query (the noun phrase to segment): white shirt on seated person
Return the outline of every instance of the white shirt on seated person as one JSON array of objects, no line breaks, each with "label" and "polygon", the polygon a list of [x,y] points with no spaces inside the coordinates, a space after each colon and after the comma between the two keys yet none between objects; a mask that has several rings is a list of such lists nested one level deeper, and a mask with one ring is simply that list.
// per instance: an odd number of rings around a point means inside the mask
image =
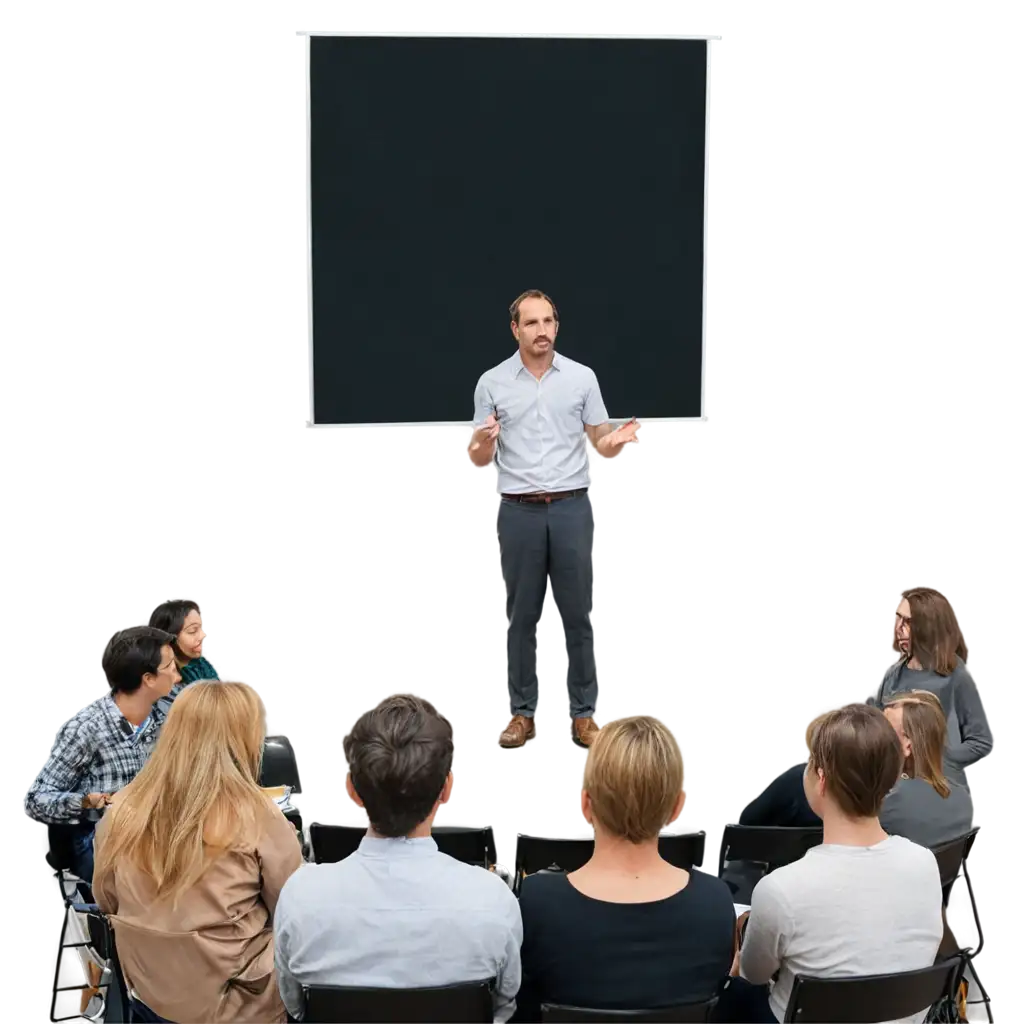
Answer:
[{"label": "white shirt on seated person", "polygon": [[[283,887],[275,913],[275,957],[281,995],[290,1015],[300,1020],[304,1010],[303,986],[318,985],[387,988],[436,987],[496,979],[493,1000],[495,1021],[504,1022],[512,1016],[521,978],[522,923],[518,903],[508,886],[495,874],[442,854],[430,835],[431,816],[408,836],[384,839],[369,831],[356,852],[338,863],[303,866]],[[450,774],[438,803],[446,802],[451,788]],[[360,804],[349,779],[349,794]]]},{"label": "white shirt on seated person", "polygon": [[[882,779],[879,793],[859,798],[876,809],[872,817],[846,814],[838,801],[849,805],[848,760],[869,751],[844,750],[834,741],[823,748],[822,758],[838,766],[834,774],[815,765],[813,748],[804,783],[809,802],[823,822],[823,845],[811,849],[801,860],[772,872],[756,885],[739,960],[740,975],[755,985],[768,984],[778,971],[770,998],[772,1014],[783,1021],[796,975],[823,978],[895,973],[921,969],[934,964],[943,933],[942,896],[937,862],[931,851],[883,831],[876,815],[889,785]],[[852,772],[850,779],[871,777],[872,772]],[[922,1022],[927,1008],[906,1020]],[[859,724],[856,719],[837,722],[840,727]],[[881,744],[886,738],[875,729],[875,736]],[[892,770],[894,784],[898,767]]]}]

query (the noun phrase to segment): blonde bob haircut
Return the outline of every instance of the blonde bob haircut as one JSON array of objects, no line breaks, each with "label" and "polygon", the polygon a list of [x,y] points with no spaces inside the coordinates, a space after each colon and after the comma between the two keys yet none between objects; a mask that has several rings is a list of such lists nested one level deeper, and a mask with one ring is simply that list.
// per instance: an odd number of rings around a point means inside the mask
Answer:
[{"label": "blonde bob haircut", "polygon": [[653,717],[639,716],[609,722],[601,729],[590,747],[584,774],[584,788],[589,796],[594,818],[606,833],[637,844],[654,839],[671,818],[683,788],[683,759],[675,738],[663,724]]}]

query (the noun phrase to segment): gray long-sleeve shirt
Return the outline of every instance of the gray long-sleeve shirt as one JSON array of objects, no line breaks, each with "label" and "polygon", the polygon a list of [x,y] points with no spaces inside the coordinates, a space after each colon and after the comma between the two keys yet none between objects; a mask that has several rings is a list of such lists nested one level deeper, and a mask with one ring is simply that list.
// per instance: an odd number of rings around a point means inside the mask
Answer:
[{"label": "gray long-sleeve shirt", "polygon": [[887,670],[876,696],[868,702],[878,707],[895,694],[916,689],[927,690],[937,696],[947,717],[948,734],[945,755],[945,773],[951,781],[966,785],[965,768],[977,762],[992,750],[993,738],[976,685],[962,660],[958,658],[956,666],[950,675],[944,676],[930,670],[910,670],[902,659]]}]

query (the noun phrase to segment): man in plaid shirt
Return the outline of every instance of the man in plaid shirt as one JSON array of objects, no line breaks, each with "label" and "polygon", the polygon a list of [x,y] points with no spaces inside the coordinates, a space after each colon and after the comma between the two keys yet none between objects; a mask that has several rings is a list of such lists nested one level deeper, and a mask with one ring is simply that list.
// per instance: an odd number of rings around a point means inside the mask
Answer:
[{"label": "man in plaid shirt", "polygon": [[49,758],[25,798],[25,810],[32,819],[48,824],[75,826],[72,843],[76,859],[71,870],[86,882],[92,881],[94,822],[83,820],[85,810],[104,808],[112,795],[131,782],[145,764],[167,714],[160,704],[180,681],[173,647],[175,636],[151,627],[136,627],[115,634],[106,647],[102,663],[111,691],[76,714],[59,731]]}]

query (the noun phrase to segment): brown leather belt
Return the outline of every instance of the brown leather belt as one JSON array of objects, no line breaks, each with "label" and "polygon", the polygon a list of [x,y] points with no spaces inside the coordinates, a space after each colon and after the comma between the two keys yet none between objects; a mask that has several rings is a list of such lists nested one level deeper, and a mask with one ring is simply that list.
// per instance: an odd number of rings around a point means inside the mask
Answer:
[{"label": "brown leather belt", "polygon": [[588,487],[580,489],[556,492],[538,492],[523,494],[501,494],[502,498],[509,501],[521,503],[549,503],[568,498],[582,496],[587,493]]}]

